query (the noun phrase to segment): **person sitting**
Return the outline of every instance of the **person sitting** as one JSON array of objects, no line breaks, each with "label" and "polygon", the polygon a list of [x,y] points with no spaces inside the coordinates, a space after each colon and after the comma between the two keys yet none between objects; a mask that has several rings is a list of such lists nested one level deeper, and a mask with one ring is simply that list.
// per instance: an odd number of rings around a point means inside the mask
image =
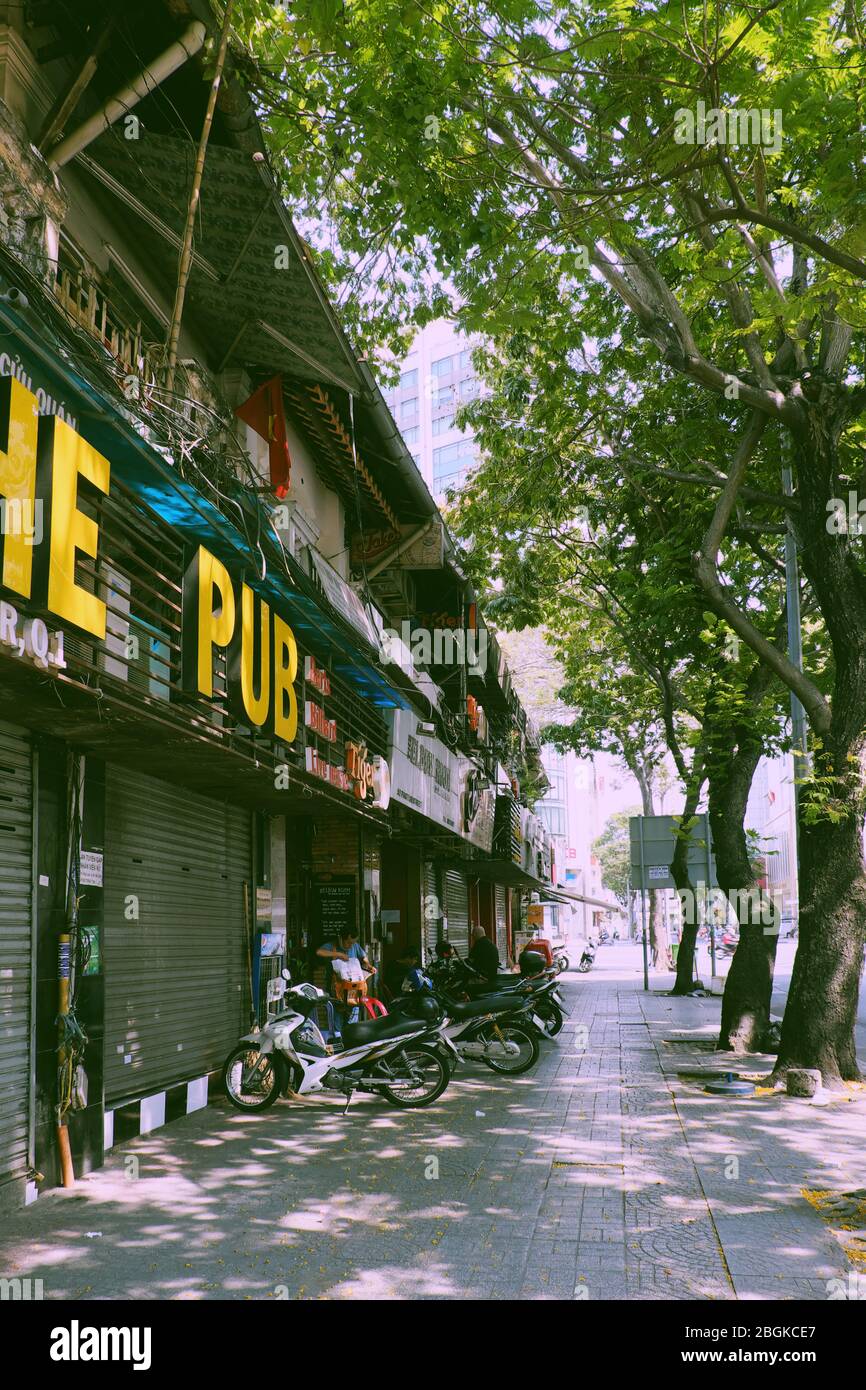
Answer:
[{"label": "person sitting", "polygon": [[336,977],[333,970],[333,961],[347,962],[352,959],[360,961],[363,970],[372,974],[373,970],[364,948],[359,941],[357,932],[352,930],[342,932],[336,940],[322,943],[316,951],[316,956],[331,962],[329,983],[335,1017],[335,1034],[341,1035],[343,1022],[356,1023],[360,1017],[358,1006],[353,1006],[346,1017],[347,1009],[339,994]]},{"label": "person sitting", "polygon": [[488,981],[494,981],[500,969],[500,963],[497,949],[494,943],[486,934],[482,926],[476,925],[472,931],[472,945],[468,959],[470,965]]},{"label": "person sitting", "polygon": [[385,972],[385,982],[388,993],[391,998],[395,998],[407,990],[406,982],[411,973],[419,967],[421,962],[420,952],[412,948],[405,948],[397,958],[389,964]]}]

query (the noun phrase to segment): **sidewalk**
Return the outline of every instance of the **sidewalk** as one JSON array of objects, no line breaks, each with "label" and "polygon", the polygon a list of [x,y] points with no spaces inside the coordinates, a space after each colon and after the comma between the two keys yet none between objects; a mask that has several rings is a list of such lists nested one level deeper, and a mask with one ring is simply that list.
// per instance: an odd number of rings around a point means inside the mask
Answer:
[{"label": "sidewalk", "polygon": [[113,1152],[109,1165],[67,1194],[49,1195],[0,1226],[0,1276],[42,1278],[45,1298],[204,1299],[318,1298],[429,1299],[827,1299],[829,1279],[849,1280],[845,1251],[801,1191],[848,1191],[866,1186],[866,1100],[863,1094],[822,1107],[769,1094],[738,1101],[709,1097],[698,1082],[677,1078],[677,1069],[723,1066],[700,1042],[713,1035],[720,1002],[643,993],[630,948],[600,950],[592,975],[564,977],[571,1016],[532,1074],[512,1080],[470,1065],[429,1111],[401,1112],[370,1098],[356,1101],[345,1118],[340,1097],[279,1104],[260,1118],[238,1115],[223,1101]]}]

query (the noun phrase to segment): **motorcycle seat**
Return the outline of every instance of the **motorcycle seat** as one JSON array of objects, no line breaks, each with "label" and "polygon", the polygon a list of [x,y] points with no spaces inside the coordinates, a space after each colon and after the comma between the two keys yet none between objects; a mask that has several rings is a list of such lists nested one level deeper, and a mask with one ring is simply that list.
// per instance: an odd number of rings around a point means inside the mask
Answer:
[{"label": "motorcycle seat", "polygon": [[452,1002],[447,1005],[447,1012],[455,1021],[460,1021],[494,1012],[513,1011],[526,1008],[526,1003],[522,997],[516,997],[512,994],[488,994],[478,999],[472,1000],[467,1003]]},{"label": "motorcycle seat", "polygon": [[495,980],[468,980],[460,982],[462,988],[472,995],[482,995],[499,994],[505,992],[510,992],[523,983],[523,977],[516,974],[498,975]]},{"label": "motorcycle seat", "polygon": [[402,1015],[392,1015],[388,1015],[344,1025],[342,1035],[345,1049],[376,1041],[388,1039],[403,1034],[409,1035],[428,1031],[430,1027],[429,1021],[416,1020]]}]

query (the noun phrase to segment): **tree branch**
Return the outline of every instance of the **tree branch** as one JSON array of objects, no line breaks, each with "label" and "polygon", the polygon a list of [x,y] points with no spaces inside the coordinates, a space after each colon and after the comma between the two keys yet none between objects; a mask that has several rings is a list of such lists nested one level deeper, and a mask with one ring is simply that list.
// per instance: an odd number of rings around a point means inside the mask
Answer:
[{"label": "tree branch", "polygon": [[756,413],[752,418],[737,451],[725,485],[704,538],[701,550],[694,557],[695,575],[711,606],[800,700],[816,733],[824,735],[829,733],[831,722],[830,706],[821,692],[750,620],[728,596],[718,573],[718,554],[737,499],[737,495],[750,460],[757,446],[766,423],[764,418]]}]

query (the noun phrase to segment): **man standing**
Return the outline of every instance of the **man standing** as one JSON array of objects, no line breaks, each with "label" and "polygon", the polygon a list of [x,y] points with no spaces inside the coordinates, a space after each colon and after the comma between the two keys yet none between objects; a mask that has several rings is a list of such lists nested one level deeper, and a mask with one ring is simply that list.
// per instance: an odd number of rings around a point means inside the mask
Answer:
[{"label": "man standing", "polygon": [[472,946],[468,958],[469,964],[483,976],[488,981],[495,981],[496,976],[500,969],[500,964],[497,949],[493,941],[488,938],[484,930],[479,924],[472,929]]}]

